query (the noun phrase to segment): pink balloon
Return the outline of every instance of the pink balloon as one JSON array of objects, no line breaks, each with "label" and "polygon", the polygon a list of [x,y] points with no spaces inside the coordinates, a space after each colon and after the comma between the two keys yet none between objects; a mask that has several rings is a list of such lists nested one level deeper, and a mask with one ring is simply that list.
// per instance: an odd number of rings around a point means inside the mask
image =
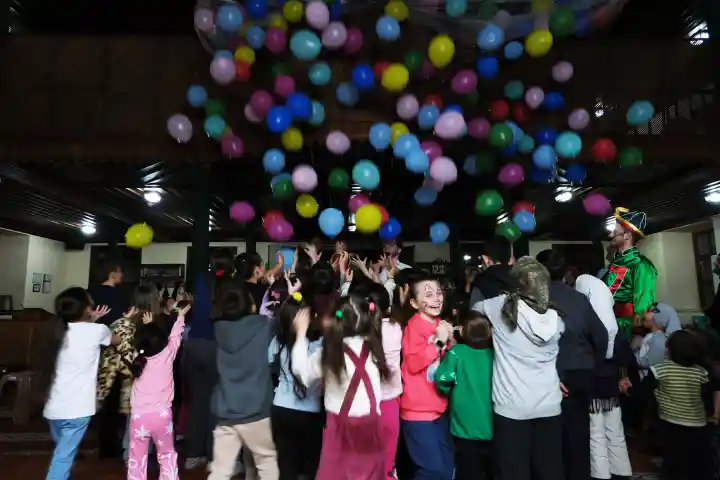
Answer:
[{"label": "pink balloon", "polygon": [[571,129],[576,130],[581,130],[585,128],[589,125],[590,120],[590,116],[587,110],[581,108],[573,110],[569,115],[568,118],[568,124]]},{"label": "pink balloon", "polygon": [[524,173],[522,166],[516,163],[508,163],[502,167],[498,175],[498,181],[504,185],[510,187],[519,185],[525,180]]},{"label": "pink balloon", "polygon": [[437,157],[432,163],[430,167],[430,176],[432,179],[445,185],[452,183],[456,180],[458,175],[457,168],[452,159],[445,157]]},{"label": "pink balloon", "polygon": [[428,157],[431,163],[437,158],[442,156],[443,152],[441,146],[436,142],[432,140],[425,140],[420,143],[420,146],[423,151]]},{"label": "pink balloon", "polygon": [[444,139],[452,139],[457,138],[462,135],[466,128],[466,125],[463,116],[459,112],[453,111],[448,111],[441,114],[436,123],[435,128],[435,134]]},{"label": "pink balloon", "polygon": [[555,81],[562,83],[569,81],[572,77],[574,72],[574,66],[569,62],[565,61],[561,61],[554,65],[552,69],[552,76]]},{"label": "pink balloon", "polygon": [[231,219],[239,223],[246,223],[251,221],[255,216],[255,211],[253,207],[249,202],[243,201],[237,201],[232,204],[229,212]]},{"label": "pink balloon", "polygon": [[296,88],[294,79],[292,77],[284,75],[278,75],[275,79],[274,85],[274,89],[275,93],[281,96],[286,97],[294,93]]},{"label": "pink balloon", "polygon": [[322,30],[328,26],[330,18],[330,12],[325,2],[319,0],[313,1],[307,5],[305,12],[307,23],[313,28],[317,30]]},{"label": "pink balloon", "polygon": [[275,241],[287,241],[291,239],[294,233],[292,225],[285,219],[278,219],[267,226],[267,231],[270,238]]},{"label": "pink balloon", "polygon": [[230,158],[238,158],[242,156],[244,152],[244,146],[242,141],[239,137],[232,135],[226,135],[221,137],[221,150],[223,155]]},{"label": "pink balloon", "polygon": [[428,78],[433,75],[437,71],[433,64],[428,60],[430,59],[425,58],[421,67],[420,73],[422,77],[427,78]]},{"label": "pink balloon", "polygon": [[251,122],[252,123],[260,123],[263,119],[257,115],[249,104],[246,104],[245,108],[244,109],[244,114],[247,120]]},{"label": "pink balloon", "polygon": [[454,92],[460,94],[467,94],[477,89],[477,76],[473,70],[465,69],[458,72],[453,78],[451,82],[451,87]]},{"label": "pink balloon", "polygon": [[273,96],[268,92],[264,90],[256,90],[252,95],[249,103],[252,109],[259,117],[264,118],[269,110],[271,109],[274,104]]},{"label": "pink balloon", "polygon": [[409,120],[413,118],[417,115],[419,108],[419,103],[417,99],[413,94],[407,94],[400,97],[397,102],[396,107],[396,111],[399,117],[404,120]]},{"label": "pink balloon", "polygon": [[214,20],[214,16],[212,10],[205,8],[199,8],[195,10],[194,17],[194,24],[195,28],[205,33],[210,33],[215,27]]},{"label": "pink balloon", "polygon": [[612,209],[610,202],[605,196],[599,193],[592,193],[583,198],[583,206],[587,213],[591,215],[602,216],[607,215]]},{"label": "pink balloon", "polygon": [[326,138],[326,146],[330,152],[337,155],[341,155],[345,153],[349,150],[350,146],[350,141],[346,134],[342,132],[338,131],[331,131]]},{"label": "pink balloon", "polygon": [[363,43],[363,35],[361,30],[354,27],[347,30],[347,37],[344,48],[345,53],[349,54],[353,54],[357,53],[361,50]]},{"label": "pink balloon", "polygon": [[212,60],[210,67],[210,71],[211,75],[216,82],[221,85],[228,85],[235,79],[236,73],[236,67],[234,61],[225,57],[219,57]]},{"label": "pink balloon", "polygon": [[306,193],[311,192],[316,188],[318,180],[316,172],[311,166],[302,164],[295,167],[292,173],[292,182],[296,191]]},{"label": "pink balloon", "polygon": [[536,109],[541,105],[544,100],[544,91],[539,87],[529,87],[526,92],[524,97],[526,104],[532,109]]},{"label": "pink balloon", "polygon": [[180,114],[176,114],[167,119],[167,130],[171,137],[180,143],[187,143],[192,138],[193,130],[192,124],[187,116]]},{"label": "pink balloon", "polygon": [[268,50],[274,54],[278,54],[284,51],[286,44],[286,35],[284,30],[280,28],[275,27],[271,27],[266,30],[265,44]]},{"label": "pink balloon", "polygon": [[491,129],[492,125],[487,119],[482,117],[477,118],[473,119],[467,124],[468,135],[474,138],[479,139],[483,139],[487,138]]},{"label": "pink balloon", "polygon": [[333,50],[341,48],[346,43],[348,31],[342,22],[331,22],[325,29],[322,34],[322,44],[329,49]]},{"label": "pink balloon", "polygon": [[370,203],[369,199],[366,195],[362,194],[358,194],[351,197],[348,204],[349,207],[352,212],[356,212],[362,206]]}]

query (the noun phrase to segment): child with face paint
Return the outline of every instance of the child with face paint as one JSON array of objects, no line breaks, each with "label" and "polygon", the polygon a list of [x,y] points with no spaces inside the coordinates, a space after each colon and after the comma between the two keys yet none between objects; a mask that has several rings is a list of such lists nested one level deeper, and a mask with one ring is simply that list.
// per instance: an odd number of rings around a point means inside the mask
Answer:
[{"label": "child with face paint", "polygon": [[405,327],[402,345],[402,364],[403,392],[400,403],[401,431],[410,456],[416,468],[413,480],[452,480],[454,467],[453,452],[447,415],[448,400],[438,392],[434,380],[434,376],[441,359],[454,342],[452,325],[440,319],[444,302],[444,295],[440,283],[430,277],[416,278],[410,286],[407,303],[414,313]]}]

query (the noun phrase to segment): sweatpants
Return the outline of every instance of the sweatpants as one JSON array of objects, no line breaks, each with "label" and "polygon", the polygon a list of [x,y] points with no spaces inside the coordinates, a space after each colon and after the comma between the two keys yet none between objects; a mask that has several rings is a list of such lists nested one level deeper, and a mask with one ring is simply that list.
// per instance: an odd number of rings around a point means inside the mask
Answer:
[{"label": "sweatpants", "polygon": [[449,428],[448,416],[445,414],[433,421],[419,421],[401,420],[401,430],[409,454],[415,466],[413,480],[452,480],[454,468],[454,453]]},{"label": "sweatpants", "polygon": [[300,475],[310,479],[315,478],[319,463],[322,444],[323,429],[325,421],[324,414],[320,412],[309,412],[274,406],[272,412],[272,432],[277,451],[277,460],[280,473],[280,480],[297,480]]},{"label": "sweatpants", "polygon": [[455,476],[455,480],[492,480],[494,477],[493,471],[492,450],[492,441],[461,439],[463,438],[453,437],[455,448],[455,463],[456,467]]},{"label": "sweatpants", "polygon": [[593,370],[574,370],[565,373],[563,382],[568,391],[568,395],[562,399],[562,437],[564,470],[566,480],[587,480],[590,470],[590,433],[589,408],[592,397],[593,375]]},{"label": "sweatpants", "polygon": [[231,480],[238,455],[243,447],[251,453],[260,480],[279,480],[279,473],[276,449],[272,437],[270,417],[259,421],[245,424],[229,425],[218,425],[214,431],[214,444],[213,461],[211,465],[211,473],[207,480]]},{"label": "sweatpants", "polygon": [[217,343],[212,340],[190,338],[185,342],[183,371],[187,387],[188,418],[185,435],[185,454],[187,458],[197,458],[201,457],[210,459],[213,451],[213,441],[212,434],[215,423],[210,411],[211,397],[218,379],[216,360]]},{"label": "sweatpants", "polygon": [[494,447],[494,459],[496,463],[496,480],[556,480],[564,478],[562,439],[562,420],[561,416],[550,417],[526,420],[514,420],[495,414],[494,419],[493,443]]},{"label": "sweatpants", "polygon": [[595,479],[604,480],[610,479],[614,476],[621,476],[628,477],[632,475],[632,468],[630,463],[622,421],[622,413],[618,406],[609,411],[590,414],[590,476]]},{"label": "sweatpants", "polygon": [[660,426],[660,431],[663,459],[661,480],[713,480],[713,472],[712,430],[708,427],[689,427],[661,421]]},{"label": "sweatpants", "polygon": [[399,397],[393,399],[380,401],[382,432],[386,456],[385,469],[387,480],[395,479],[394,473],[395,467],[395,460],[397,455],[399,434],[400,434]]},{"label": "sweatpants", "polygon": [[129,457],[127,467],[127,479],[132,480],[147,480],[148,458],[151,440],[155,444],[157,452],[157,459],[160,469],[160,477],[164,480],[175,480],[179,478],[178,474],[177,453],[174,447],[174,431],[172,417],[172,411],[170,408],[161,412],[137,414],[132,414],[129,425],[130,437]]}]

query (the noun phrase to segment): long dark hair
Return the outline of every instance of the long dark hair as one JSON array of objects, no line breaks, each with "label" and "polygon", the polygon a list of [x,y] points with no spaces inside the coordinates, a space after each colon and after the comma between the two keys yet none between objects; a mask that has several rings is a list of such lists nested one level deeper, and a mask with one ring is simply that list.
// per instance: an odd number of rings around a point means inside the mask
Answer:
[{"label": "long dark hair", "polygon": [[287,350],[288,354],[288,360],[287,371],[281,368],[281,374],[284,376],[290,375],[292,379],[294,395],[301,400],[307,398],[307,387],[297,375],[292,371],[292,357],[290,353],[296,341],[296,333],[293,326],[293,322],[296,315],[299,310],[307,305],[303,301],[299,302],[290,296],[281,306],[277,316],[278,320],[278,329],[276,339],[278,345],[278,349],[275,360],[279,360],[283,351]]},{"label": "long dark hair", "polygon": [[135,359],[131,367],[131,371],[134,378],[137,378],[141,376],[147,363],[147,358],[158,354],[168,345],[169,332],[166,327],[154,321],[147,324],[140,323],[136,328],[134,343],[135,348],[138,354]]},{"label": "long dark hair", "polygon": [[155,316],[160,314],[162,311],[161,299],[158,291],[156,285],[141,285],[134,291],[132,305],[138,309],[138,315],[142,315],[144,313],[149,313]]},{"label": "long dark hair", "polygon": [[[211,314],[211,318],[216,319],[221,316],[221,309],[219,305],[224,292],[229,288],[228,284],[232,283],[234,279],[233,274],[238,261],[234,258],[231,249],[221,249],[214,252],[210,259],[211,286],[210,291],[210,300],[212,307]],[[244,277],[241,281],[245,281]]]},{"label": "long dark hair", "polygon": [[92,299],[86,290],[80,287],[72,287],[61,292],[55,299],[55,315],[50,321],[48,327],[42,355],[39,356],[38,368],[41,374],[41,390],[44,400],[47,400],[55,379],[58,356],[63,347],[68,329],[68,324],[86,319],[93,304]]},{"label": "long dark hair", "polygon": [[221,281],[216,282],[216,287],[214,291],[211,314],[211,318],[216,321],[220,320],[227,321],[237,321],[253,313],[254,302],[250,293],[245,286],[245,282],[239,279],[224,279]]},{"label": "long dark hair", "polygon": [[245,252],[237,256],[234,262],[234,266],[237,272],[237,277],[244,281],[249,280],[254,274],[256,269],[264,264],[262,257],[258,253],[254,252],[251,253]]}]

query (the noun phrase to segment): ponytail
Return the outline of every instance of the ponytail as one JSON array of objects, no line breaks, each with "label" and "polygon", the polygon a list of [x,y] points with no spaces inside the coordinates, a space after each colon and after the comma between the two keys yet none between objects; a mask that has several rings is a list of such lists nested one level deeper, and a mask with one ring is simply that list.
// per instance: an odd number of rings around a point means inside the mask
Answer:
[{"label": "ponytail", "polygon": [[147,364],[147,359],[145,355],[143,350],[140,350],[137,355],[130,368],[132,374],[134,378],[139,378],[142,374]]}]

